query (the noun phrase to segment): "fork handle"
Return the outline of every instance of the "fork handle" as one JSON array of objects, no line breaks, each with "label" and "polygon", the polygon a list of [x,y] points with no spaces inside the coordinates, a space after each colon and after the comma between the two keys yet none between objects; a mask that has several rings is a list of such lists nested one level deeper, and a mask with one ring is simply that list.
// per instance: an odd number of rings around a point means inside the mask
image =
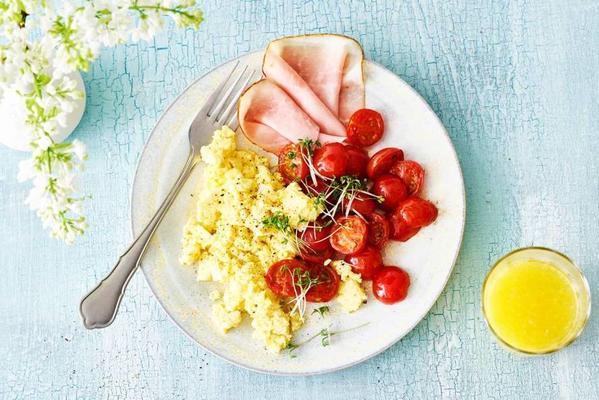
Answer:
[{"label": "fork handle", "polygon": [[148,224],[125,252],[120,256],[119,260],[110,273],[92,290],[83,298],[80,304],[80,310],[84,326],[88,329],[95,329],[107,327],[114,321],[117,312],[123,295],[128,283],[136,270],[151,238],[182,187],[190,175],[198,160],[193,149],[192,149],[182,171],[166,197]]}]

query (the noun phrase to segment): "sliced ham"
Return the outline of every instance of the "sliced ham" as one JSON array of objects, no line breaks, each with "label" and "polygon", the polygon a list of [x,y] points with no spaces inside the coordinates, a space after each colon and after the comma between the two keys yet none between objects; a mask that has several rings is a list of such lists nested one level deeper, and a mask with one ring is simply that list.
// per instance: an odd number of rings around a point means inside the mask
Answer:
[{"label": "sliced ham", "polygon": [[316,34],[282,38],[271,42],[266,49],[263,66],[264,74],[286,90],[294,99],[319,126],[323,133],[340,136],[346,135],[343,123],[346,123],[353,112],[364,107],[364,83],[362,71],[363,55],[362,49],[358,42],[348,37],[337,35],[324,35]]},{"label": "sliced ham", "polygon": [[345,129],[343,125],[339,120],[321,100],[304,80],[291,66],[275,53],[266,54],[264,61],[263,68],[264,75],[274,81],[288,93],[294,100],[316,123],[319,127],[320,131],[341,136],[345,134]]},{"label": "sliced ham", "polygon": [[363,69],[363,51],[359,43],[352,39],[348,39],[354,44],[345,46],[348,51],[345,61],[339,98],[339,111],[338,118],[345,124],[347,124],[352,114],[360,109],[365,108],[365,89]]},{"label": "sliced ham", "polygon": [[345,136],[341,136],[331,135],[321,133],[319,136],[319,141],[321,144],[325,144],[333,142],[343,142],[346,138]]},{"label": "sliced ham", "polygon": [[279,153],[281,149],[291,142],[269,126],[259,123],[246,121],[242,128],[245,135],[250,141],[266,151],[277,154]]},{"label": "sliced ham", "polygon": [[238,108],[238,118],[241,129],[249,140],[267,151],[278,153],[282,147],[291,142],[296,142],[304,138],[317,140],[319,135],[319,127],[298,105],[284,90],[269,80],[263,79],[253,84],[240,98]]}]

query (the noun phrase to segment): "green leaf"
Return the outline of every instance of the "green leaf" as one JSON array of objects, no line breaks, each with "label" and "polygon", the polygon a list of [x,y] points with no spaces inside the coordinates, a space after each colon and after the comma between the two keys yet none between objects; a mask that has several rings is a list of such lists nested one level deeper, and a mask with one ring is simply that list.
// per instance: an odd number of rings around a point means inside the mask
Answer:
[{"label": "green leaf", "polygon": [[322,317],[320,318],[324,318],[329,312],[330,311],[328,306],[322,306],[313,310],[312,314],[318,314]]}]

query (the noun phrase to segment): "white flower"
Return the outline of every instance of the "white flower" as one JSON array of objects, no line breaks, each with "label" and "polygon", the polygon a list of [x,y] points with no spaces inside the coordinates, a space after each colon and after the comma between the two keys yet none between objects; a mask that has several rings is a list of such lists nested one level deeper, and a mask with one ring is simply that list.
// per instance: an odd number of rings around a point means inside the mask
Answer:
[{"label": "white flower", "polygon": [[33,88],[33,83],[34,81],[33,74],[26,72],[19,77],[21,79],[19,79],[15,82],[14,87],[19,93],[26,94],[31,93],[31,92]]},{"label": "white flower", "polygon": [[87,157],[87,153],[85,145],[80,141],[76,139],[71,143],[73,155],[74,153],[78,159],[82,161],[86,159]]},{"label": "white flower", "polygon": [[48,149],[53,143],[52,139],[48,136],[44,136],[39,137],[36,141],[36,144],[41,151],[44,151]]},{"label": "white flower", "polygon": [[[52,138],[58,128],[66,123],[66,118],[73,108],[73,100],[82,98],[83,93],[77,89],[77,83],[67,76],[71,71],[86,69],[97,56],[102,46],[111,46],[124,42],[128,38],[149,40],[164,26],[163,15],[170,15],[178,25],[197,27],[201,21],[201,11],[191,9],[195,4],[195,0],[91,0],[76,2],[51,2],[39,0],[0,0],[0,34],[3,39],[0,43],[0,96],[16,95],[23,107],[27,129],[23,133],[31,144],[31,158],[19,163],[18,180],[31,180],[32,186],[26,202],[36,213],[51,236],[72,243],[77,236],[82,234],[87,226],[82,210],[83,197],[77,196],[75,171],[82,169],[83,162],[87,157],[85,146],[78,139],[70,143],[55,143]],[[181,16],[181,11],[189,12],[186,17]],[[55,6],[62,3],[62,8]]]}]

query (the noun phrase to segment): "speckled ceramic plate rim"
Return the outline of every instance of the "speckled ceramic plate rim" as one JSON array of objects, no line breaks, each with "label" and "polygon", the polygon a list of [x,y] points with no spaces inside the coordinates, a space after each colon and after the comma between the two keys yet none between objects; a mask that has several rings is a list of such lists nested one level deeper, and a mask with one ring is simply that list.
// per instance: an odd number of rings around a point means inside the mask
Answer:
[{"label": "speckled ceramic plate rim", "polygon": [[[381,64],[365,59],[365,62],[372,64],[388,75],[390,79],[397,79],[415,96],[422,102],[442,129],[444,137],[452,151],[452,155],[458,170],[461,181],[461,192],[463,208],[459,236],[451,266],[439,291],[435,296],[436,300],[424,311],[406,331],[403,335],[399,335],[396,339],[385,346],[355,361],[327,369],[311,372],[296,373],[275,371],[257,368],[240,362],[199,343],[169,312],[157,292],[148,273],[143,266],[143,259],[140,265],[145,279],[155,298],[163,310],[175,324],[188,338],[208,352],[230,363],[248,370],[265,374],[281,376],[307,376],[324,374],[342,370],[359,364],[382,353],[397,343],[417,326],[426,316],[436,303],[443,292],[453,272],[462,244],[465,226],[466,214],[466,196],[462,170],[458,157],[450,137],[442,122],[424,98],[406,82]],[[253,54],[248,53],[227,61],[211,69],[187,85],[163,112],[154,125],[152,132],[148,137],[137,161],[137,165],[130,192],[131,206],[131,235],[135,238],[135,232],[133,212],[134,202],[134,192],[139,175],[139,164],[149,151],[149,144],[156,131],[156,127],[161,123],[168,113],[189,89],[223,66]],[[261,53],[260,50],[254,53]]]}]

